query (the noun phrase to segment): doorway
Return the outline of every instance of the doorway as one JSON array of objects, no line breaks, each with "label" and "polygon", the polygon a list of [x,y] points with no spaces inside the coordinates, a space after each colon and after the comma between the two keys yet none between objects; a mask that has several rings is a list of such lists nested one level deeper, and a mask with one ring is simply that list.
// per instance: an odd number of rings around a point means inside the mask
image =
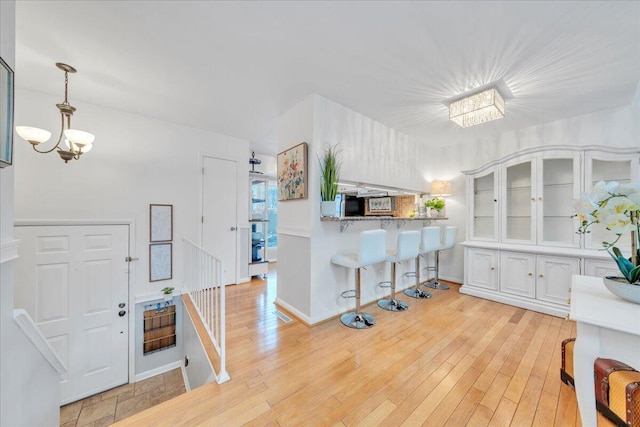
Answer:
[{"label": "doorway", "polygon": [[225,285],[237,283],[238,236],[237,227],[237,162],[218,158],[203,156],[202,230],[202,247],[223,263],[224,270],[223,281]]},{"label": "doorway", "polygon": [[38,225],[15,227],[15,236],[22,240],[19,257],[16,262],[16,288],[14,298],[15,306],[27,311],[68,370],[61,380],[61,404],[69,403],[128,382],[129,334],[129,272],[127,260],[129,256],[129,225]]}]

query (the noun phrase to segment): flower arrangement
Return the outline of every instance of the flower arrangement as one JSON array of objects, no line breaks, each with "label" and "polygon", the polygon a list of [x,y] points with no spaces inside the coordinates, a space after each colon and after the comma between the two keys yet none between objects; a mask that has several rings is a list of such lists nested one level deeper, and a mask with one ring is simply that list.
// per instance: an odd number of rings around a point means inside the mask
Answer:
[{"label": "flower arrangement", "polygon": [[[625,184],[620,184],[614,181],[608,182],[600,181],[594,187],[592,192],[583,194],[575,204],[576,216],[581,221],[577,233],[582,234],[590,233],[589,229],[593,224],[600,223],[615,234],[616,238],[612,242],[602,241],[603,249],[607,250],[617,264],[620,271],[629,283],[640,286],[640,251],[639,244],[640,224],[639,220],[640,214],[640,182]],[[623,234],[630,232],[631,239],[631,257],[627,259],[622,254],[620,250],[616,245]]]}]

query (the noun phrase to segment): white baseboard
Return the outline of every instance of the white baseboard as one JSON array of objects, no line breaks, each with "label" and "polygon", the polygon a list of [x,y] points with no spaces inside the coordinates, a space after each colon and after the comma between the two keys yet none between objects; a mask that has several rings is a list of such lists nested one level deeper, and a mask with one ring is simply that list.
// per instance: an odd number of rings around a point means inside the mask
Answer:
[{"label": "white baseboard", "polygon": [[276,304],[281,306],[294,315],[304,322],[308,325],[312,325],[311,319],[306,315],[301,312],[287,303],[283,301],[279,298],[276,298],[275,302]]},{"label": "white baseboard", "polygon": [[184,364],[182,364],[181,367],[181,371],[183,378],[183,380],[185,387],[186,392],[192,391],[190,385],[186,371]]},{"label": "white baseboard", "polygon": [[[167,372],[176,368],[181,368],[183,371],[183,376],[185,376],[183,366],[183,362],[179,360],[179,361],[174,362],[161,366],[157,368],[140,373],[135,375],[134,382],[138,382],[151,377]],[[185,386],[187,385],[187,381],[185,379]]]}]

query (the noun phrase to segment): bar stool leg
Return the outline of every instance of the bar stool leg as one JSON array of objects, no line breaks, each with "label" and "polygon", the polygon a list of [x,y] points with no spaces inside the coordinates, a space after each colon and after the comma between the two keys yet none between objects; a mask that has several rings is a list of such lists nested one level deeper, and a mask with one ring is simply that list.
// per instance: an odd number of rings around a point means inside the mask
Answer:
[{"label": "bar stool leg", "polygon": [[446,290],[451,288],[448,285],[440,283],[439,280],[439,257],[440,251],[435,251],[435,260],[434,279],[431,281],[425,282],[424,286],[435,289],[442,290]]},{"label": "bar stool leg", "polygon": [[377,303],[380,308],[391,311],[403,311],[408,309],[408,305],[401,301],[395,300],[396,286],[396,273],[397,263],[393,262],[392,265],[392,275],[391,294],[390,299],[383,299],[378,301]]},{"label": "bar stool leg", "polygon": [[366,329],[375,325],[375,319],[371,315],[360,312],[361,268],[356,268],[356,287],[355,291],[356,307],[355,312],[350,312],[346,313],[341,316],[341,322],[348,327],[358,329]]},{"label": "bar stool leg", "polygon": [[404,294],[410,297],[420,299],[424,299],[431,298],[432,295],[428,292],[423,291],[419,288],[420,284],[420,264],[419,262],[420,256],[418,255],[415,262],[416,264],[416,273],[415,275],[416,279],[416,283],[415,288],[408,288],[404,290]]}]

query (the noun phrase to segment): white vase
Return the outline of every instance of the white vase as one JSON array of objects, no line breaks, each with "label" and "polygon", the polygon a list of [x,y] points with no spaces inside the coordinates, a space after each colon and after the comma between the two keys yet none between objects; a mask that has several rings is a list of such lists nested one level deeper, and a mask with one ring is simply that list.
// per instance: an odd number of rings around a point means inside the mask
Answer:
[{"label": "white vase", "polygon": [[321,216],[326,217],[333,217],[337,216],[337,203],[334,199],[333,201],[321,201]]},{"label": "white vase", "polygon": [[631,284],[623,277],[606,276],[608,277],[603,277],[603,282],[608,290],[615,295],[625,300],[633,303],[640,304],[640,284]]}]

